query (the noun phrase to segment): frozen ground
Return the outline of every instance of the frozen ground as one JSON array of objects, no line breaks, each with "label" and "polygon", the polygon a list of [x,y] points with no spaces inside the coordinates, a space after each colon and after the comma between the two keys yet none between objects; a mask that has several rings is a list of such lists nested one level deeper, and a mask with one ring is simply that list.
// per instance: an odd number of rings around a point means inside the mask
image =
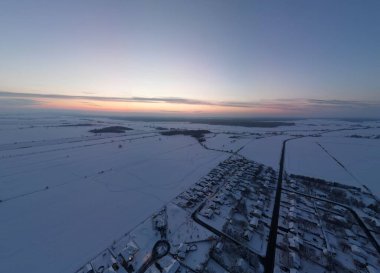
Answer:
[{"label": "frozen ground", "polygon": [[259,139],[253,139],[242,149],[240,153],[244,156],[251,160],[253,160],[272,167],[272,168],[277,169],[279,168],[279,162],[281,154],[282,142],[290,136],[287,135],[283,135],[279,136],[271,136]]},{"label": "frozen ground", "polygon": [[[4,117],[0,118],[0,229],[0,272],[73,272],[85,262],[109,245],[114,240],[130,230],[204,175],[234,152],[277,169],[284,139],[317,134],[321,137],[304,137],[288,142],[286,157],[286,171],[354,185],[365,184],[375,193],[380,194],[379,175],[376,167],[380,166],[380,139],[352,138],[346,137],[355,133],[365,136],[378,134],[380,124],[376,122],[360,123],[356,122],[325,120],[296,120],[296,125],[274,128],[253,128],[172,122],[141,122],[102,118],[90,118],[62,116],[58,117]],[[198,129],[209,129],[204,148],[193,138],[186,136],[161,136],[157,127],[167,128]],[[135,129],[121,134],[92,134],[90,129],[119,125]]]},{"label": "frozen ground", "polygon": [[321,138],[310,137],[301,138],[292,140],[287,143],[287,148],[285,160],[285,167],[287,172],[313,177],[321,178],[326,180],[339,181],[344,181],[344,183],[356,186],[359,186],[350,174],[345,170],[317,144],[321,142]]},{"label": "frozen ground", "polygon": [[0,177],[0,215],[2,223],[0,227],[0,263],[2,272],[73,272],[85,261],[101,250],[114,239],[129,230],[202,176],[218,163],[228,157],[228,154],[204,149],[194,138],[180,136],[165,137],[150,133],[141,138],[134,135],[120,138],[116,135],[105,143],[99,140],[70,143],[65,143],[4,151],[5,157],[1,158]]},{"label": "frozen ground", "polygon": [[305,137],[292,140],[288,142],[287,147],[285,166],[288,172],[307,176],[316,177],[345,184],[362,187],[366,186],[374,193],[379,196],[380,194],[380,174],[377,169],[380,165],[380,139],[355,138],[347,137],[355,134],[363,136],[369,135],[373,135],[379,132],[379,128],[368,128],[370,129],[348,130],[344,130],[321,134],[321,137]]},{"label": "frozen ground", "polygon": [[379,171],[380,161],[380,140],[347,138],[345,139],[327,139],[320,143],[326,150],[330,154],[341,164],[350,175],[354,181],[367,187],[377,195],[380,196],[380,175]]}]

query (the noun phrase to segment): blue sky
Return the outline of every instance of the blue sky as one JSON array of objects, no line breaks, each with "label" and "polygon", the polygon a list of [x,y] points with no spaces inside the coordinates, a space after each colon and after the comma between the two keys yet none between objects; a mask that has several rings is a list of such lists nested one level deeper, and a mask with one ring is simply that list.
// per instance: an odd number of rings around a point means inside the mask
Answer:
[{"label": "blue sky", "polygon": [[[185,104],[187,113],[237,113],[243,115],[295,115],[380,116],[380,1],[373,0],[263,1],[127,1],[123,0],[55,1],[14,1],[2,0],[0,4],[0,87],[0,105],[4,108],[12,98],[12,108],[58,107],[79,109],[82,103],[88,105],[88,101],[96,101],[97,105],[93,110],[112,110],[112,105],[102,106],[101,101],[124,100],[115,110],[120,111],[165,111],[166,107],[179,112]],[[35,94],[25,99],[24,93]],[[142,98],[144,104],[139,108],[138,104]],[[3,92],[14,92],[13,97]],[[68,96],[58,98],[46,95]]]}]

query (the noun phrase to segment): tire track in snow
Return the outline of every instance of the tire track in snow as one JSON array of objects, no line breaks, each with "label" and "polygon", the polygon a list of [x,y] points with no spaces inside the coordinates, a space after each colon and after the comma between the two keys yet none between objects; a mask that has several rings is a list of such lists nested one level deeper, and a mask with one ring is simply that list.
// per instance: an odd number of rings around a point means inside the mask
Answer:
[{"label": "tire track in snow", "polygon": [[[81,178],[76,177],[76,178],[70,180],[62,183],[50,186],[44,186],[32,191],[26,192],[16,195],[0,199],[0,204],[6,202],[10,201],[42,192],[60,187],[70,184],[77,181],[81,179]],[[137,138],[133,138],[129,139],[119,140],[120,142],[125,141],[135,140],[139,139],[152,137],[156,137],[158,135],[154,134],[156,135],[149,136],[145,136]],[[111,142],[103,142],[101,143],[92,144],[80,146],[78,147],[80,148],[104,144],[113,143]],[[75,147],[68,147],[71,149],[79,148],[77,147],[79,146]],[[55,149],[58,150],[65,150],[68,148],[64,148],[62,149]],[[97,173],[93,175],[94,176],[98,175],[98,173]],[[91,178],[91,176],[88,176],[88,178]]]},{"label": "tire track in snow", "polygon": [[356,183],[357,183],[362,187],[363,187],[369,191],[370,191],[353,173],[349,170],[334,156],[324,147],[318,142],[315,143],[329,156],[342,168],[353,178]]}]

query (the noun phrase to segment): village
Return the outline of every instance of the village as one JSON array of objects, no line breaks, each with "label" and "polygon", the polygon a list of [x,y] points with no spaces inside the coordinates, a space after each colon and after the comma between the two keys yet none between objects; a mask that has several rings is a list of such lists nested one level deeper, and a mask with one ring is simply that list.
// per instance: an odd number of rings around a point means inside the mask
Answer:
[{"label": "village", "polygon": [[[276,184],[276,174],[274,170],[240,157],[234,156],[221,163],[193,186],[179,195],[163,208],[124,236],[115,241],[112,245],[86,264],[78,273],[107,272],[163,272],[167,273],[182,272],[264,272],[263,258],[266,248],[273,205],[273,197]],[[155,254],[155,243],[160,242],[167,242],[167,255],[157,258]]]},{"label": "village", "polygon": [[267,254],[273,221],[276,195],[280,192],[280,197],[277,235],[275,243],[274,268],[273,272],[279,273],[316,272],[352,272],[374,273],[380,266],[380,259],[378,245],[379,230],[374,219],[378,219],[376,208],[377,201],[374,196],[355,187],[304,177],[285,174],[283,185],[278,189],[278,173],[270,167],[248,160],[241,156],[233,155],[213,169],[205,176],[131,231],[115,241],[106,249],[81,268],[77,273],[122,272],[132,273],[137,272],[163,273],[198,272],[214,273],[219,272],[244,272],[255,273],[268,272],[266,266],[270,259]]},{"label": "village", "polygon": [[376,221],[364,221],[361,219],[376,219],[376,206],[368,204],[378,204],[376,198],[367,192],[362,192],[359,188],[311,178],[289,175],[285,181],[281,201],[276,257],[276,272],[357,272],[370,273],[377,272],[380,267],[379,245],[377,239],[379,234],[378,226],[375,227]]}]

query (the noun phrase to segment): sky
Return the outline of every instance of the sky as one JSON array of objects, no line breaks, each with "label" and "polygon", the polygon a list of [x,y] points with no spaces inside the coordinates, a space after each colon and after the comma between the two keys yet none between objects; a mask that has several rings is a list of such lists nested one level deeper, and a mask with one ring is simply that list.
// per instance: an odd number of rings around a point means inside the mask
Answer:
[{"label": "sky", "polygon": [[40,110],[55,110],[109,112],[130,114],[230,116],[380,117],[380,0],[329,0],[307,1],[303,0],[227,1],[217,0],[187,1],[68,0],[64,1],[18,0],[0,0],[0,112],[24,112]]}]

